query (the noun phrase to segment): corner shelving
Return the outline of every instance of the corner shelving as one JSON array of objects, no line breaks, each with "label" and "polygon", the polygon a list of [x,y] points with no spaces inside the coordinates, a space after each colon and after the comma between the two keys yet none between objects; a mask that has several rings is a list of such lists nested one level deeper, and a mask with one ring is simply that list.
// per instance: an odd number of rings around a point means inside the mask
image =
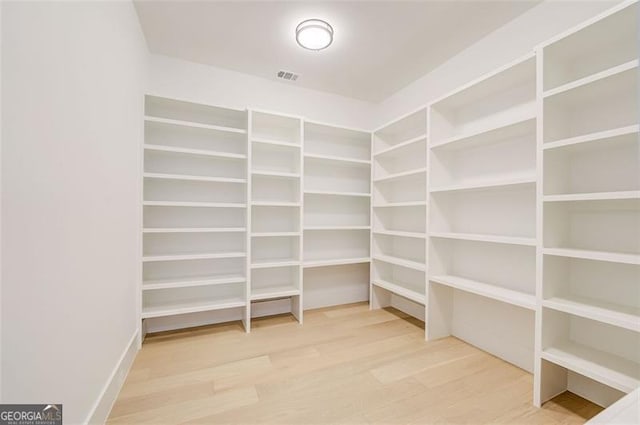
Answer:
[{"label": "corner shelving", "polygon": [[340,302],[338,298],[352,302],[362,301],[361,295],[368,287],[370,254],[371,136],[368,132],[313,122],[304,121],[304,248],[303,259],[305,290],[316,295],[322,301],[314,303],[314,307],[334,305]]},{"label": "corner shelving", "polygon": [[247,243],[250,247],[248,270],[250,277],[248,284],[249,306],[254,302],[270,301],[285,298],[290,299],[291,312],[302,324],[302,239],[303,168],[302,153],[303,145],[302,120],[297,117],[282,115],[264,111],[249,110],[249,148],[250,200],[251,210],[249,223],[250,231]]},{"label": "corner shelving", "polygon": [[640,385],[640,191],[638,71],[638,2],[630,0],[539,47],[538,52],[543,64],[539,90],[539,99],[543,120],[538,142],[542,176],[542,185],[538,202],[543,226],[539,300],[542,310],[537,349],[534,403],[538,406],[562,391],[571,391],[605,407]]},{"label": "corner shelving", "polygon": [[142,307],[141,318],[146,319],[224,309],[246,308],[247,304],[245,288],[246,276],[245,264],[247,253],[244,239],[246,232],[246,163],[247,145],[246,112],[146,95],[145,104],[144,184],[143,197]]},{"label": "corner shelving", "polygon": [[424,107],[374,131],[373,137],[372,174],[373,189],[372,210],[372,230],[371,235],[372,253],[370,299],[371,308],[381,308],[391,306],[404,310],[420,319],[424,319],[426,277],[426,218],[427,168],[427,113]]},{"label": "corner shelving", "polygon": [[[427,339],[433,339],[452,335],[469,342],[526,370],[533,371],[534,349],[537,227],[536,222],[537,157],[536,152],[536,55],[530,54],[503,67],[435,101],[429,108],[429,176],[428,243],[429,272],[426,297]],[[496,339],[496,331],[508,337]],[[480,331],[479,327],[492,330]]]}]

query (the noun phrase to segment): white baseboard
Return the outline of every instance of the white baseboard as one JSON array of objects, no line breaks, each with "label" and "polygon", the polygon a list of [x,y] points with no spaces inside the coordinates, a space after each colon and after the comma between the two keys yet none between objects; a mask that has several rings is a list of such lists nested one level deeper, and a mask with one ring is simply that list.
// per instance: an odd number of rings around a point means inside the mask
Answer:
[{"label": "white baseboard", "polygon": [[113,370],[109,378],[87,417],[85,424],[96,425],[103,425],[106,421],[118,395],[138,351],[138,337],[140,330],[136,329],[129,341]]}]

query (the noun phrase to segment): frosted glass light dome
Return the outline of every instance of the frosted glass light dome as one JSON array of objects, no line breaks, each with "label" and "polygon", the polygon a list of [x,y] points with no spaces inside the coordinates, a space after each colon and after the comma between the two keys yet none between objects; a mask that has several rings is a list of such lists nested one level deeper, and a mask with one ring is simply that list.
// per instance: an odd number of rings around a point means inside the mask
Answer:
[{"label": "frosted glass light dome", "polygon": [[296,42],[302,47],[306,49],[318,51],[326,48],[333,42],[333,28],[325,21],[318,19],[310,19],[302,22],[296,27]]}]

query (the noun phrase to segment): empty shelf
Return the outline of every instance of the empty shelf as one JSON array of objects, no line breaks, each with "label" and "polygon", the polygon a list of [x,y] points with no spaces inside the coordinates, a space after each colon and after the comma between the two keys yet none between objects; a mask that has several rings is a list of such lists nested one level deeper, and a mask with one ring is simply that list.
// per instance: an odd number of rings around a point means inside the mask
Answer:
[{"label": "empty shelf", "polygon": [[640,265],[640,254],[632,254],[604,251],[600,251],[580,249],[562,248],[543,248],[543,254],[556,256],[604,261],[619,263]]},{"label": "empty shelf", "polygon": [[242,283],[246,282],[245,277],[240,275],[231,275],[227,276],[195,276],[180,278],[145,280],[142,285],[142,290],[152,290],[178,288],[201,286],[206,286],[226,284]]},{"label": "empty shelf", "polygon": [[282,207],[300,207],[301,203],[297,202],[277,201],[255,201],[251,203],[251,205],[256,206]]},{"label": "empty shelf", "polygon": [[188,227],[184,228],[144,228],[142,233],[224,233],[241,232],[245,232],[246,228],[241,227],[215,228],[191,228]]},{"label": "empty shelf", "polygon": [[445,139],[438,143],[432,144],[431,149],[445,149],[454,148],[459,145],[468,145],[472,144],[475,146],[501,141],[518,136],[528,131],[535,132],[535,126],[536,118],[535,114],[531,114],[524,117],[519,117],[511,122],[502,123],[471,133],[458,135]]},{"label": "empty shelf", "polygon": [[255,232],[250,235],[253,237],[291,237],[300,236],[300,232]]},{"label": "empty shelf", "polygon": [[426,301],[426,297],[424,293],[419,292],[405,286],[401,284],[394,284],[394,283],[379,279],[372,280],[373,285],[380,287],[398,295],[423,305],[425,305]]},{"label": "empty shelf", "polygon": [[229,298],[217,300],[196,300],[189,302],[170,303],[143,307],[142,312],[142,319],[149,318],[191,313],[242,307],[246,307],[246,301],[243,299],[238,297],[236,298]]},{"label": "empty shelf", "polygon": [[198,149],[183,148],[163,145],[145,144],[144,149],[146,150],[164,152],[184,154],[199,156],[207,156],[219,158],[236,159],[246,159],[246,155],[240,154],[213,151]]},{"label": "empty shelf", "polygon": [[188,175],[175,174],[155,173],[143,173],[144,178],[164,179],[171,180],[197,181],[206,182],[229,183],[246,183],[246,179],[237,178],[219,177],[198,176]]},{"label": "empty shelf", "polygon": [[530,246],[536,246],[536,238],[516,237],[504,236],[462,233],[450,232],[430,232],[430,237],[451,239],[486,242],[506,244]]},{"label": "empty shelf", "polygon": [[369,160],[358,159],[339,156],[327,155],[321,154],[305,153],[304,156],[305,158],[309,158],[317,160],[332,161],[346,162],[350,163],[366,165],[370,165],[371,161]]},{"label": "empty shelf", "polygon": [[381,150],[374,154],[374,156],[379,156],[386,155],[397,150],[408,146],[421,141],[426,140],[426,133],[416,137],[394,145],[388,148]]},{"label": "empty shelf", "polygon": [[549,97],[575,89],[579,87],[585,86],[590,84],[635,68],[638,68],[638,60],[636,59],[613,67],[586,77],[574,81],[544,92],[543,97]]},{"label": "empty shelf", "polygon": [[374,179],[374,183],[385,182],[391,182],[399,180],[406,178],[409,178],[423,174],[426,175],[426,168],[422,167],[417,169],[396,173]]},{"label": "empty shelf", "polygon": [[305,190],[303,194],[315,195],[338,196],[342,196],[363,197],[371,197],[370,193],[347,192],[329,191],[307,190]]},{"label": "empty shelf", "polygon": [[488,189],[492,189],[504,187],[510,187],[522,185],[536,185],[536,176],[526,176],[528,177],[523,177],[490,181],[481,181],[477,182],[463,183],[435,188],[433,188],[429,191],[432,193],[458,191],[483,190]]},{"label": "empty shelf", "polygon": [[254,176],[278,177],[283,178],[300,178],[300,174],[298,173],[279,172],[273,171],[267,171],[255,170],[250,173]]},{"label": "empty shelf", "polygon": [[267,299],[287,297],[300,295],[300,289],[290,285],[285,285],[281,286],[278,286],[262,288],[252,288],[251,293],[251,301]]},{"label": "empty shelf", "polygon": [[543,199],[546,202],[555,202],[578,201],[607,200],[640,199],[640,191],[614,191],[612,192],[580,193],[568,194],[545,195]]},{"label": "empty shelf", "polygon": [[268,145],[283,146],[287,147],[298,148],[298,150],[301,146],[300,145],[296,143],[280,141],[261,138],[252,138],[252,142],[257,143],[259,143]]},{"label": "empty shelf", "polygon": [[253,269],[270,268],[285,267],[300,266],[300,260],[288,260],[260,260],[256,261],[251,264],[251,268]]},{"label": "empty shelf", "polygon": [[637,133],[640,131],[640,125],[636,125],[626,126],[608,130],[591,133],[584,135],[569,138],[545,143],[543,145],[543,149],[553,149],[580,144],[593,142],[605,139]]},{"label": "empty shelf", "polygon": [[145,206],[151,206],[174,207],[190,207],[213,208],[245,208],[248,206],[246,204],[238,203],[231,203],[209,202],[200,202],[178,201],[144,201],[143,204]]},{"label": "empty shelf", "polygon": [[640,386],[640,364],[623,358],[582,345],[568,341],[545,349],[541,353],[542,358],[563,367],[626,393],[630,392]]},{"label": "empty shelf", "polygon": [[233,133],[246,134],[246,130],[242,129],[229,127],[206,124],[188,121],[179,120],[156,117],[150,116],[146,116],[144,121],[165,124],[167,124],[188,127],[199,128]]},{"label": "empty shelf", "polygon": [[395,236],[415,238],[425,238],[427,234],[420,232],[399,231],[389,230],[375,230],[374,229],[373,234],[380,235]]},{"label": "empty shelf", "polygon": [[560,296],[551,298],[543,301],[543,306],[552,309],[594,320],[631,330],[636,332],[640,332],[640,309],[604,302],[597,300],[581,297],[572,296]]},{"label": "empty shelf", "polygon": [[528,294],[473,280],[450,275],[442,275],[440,276],[432,276],[428,279],[434,282],[460,290],[478,295],[527,309],[534,310],[536,305],[535,295]]},{"label": "empty shelf", "polygon": [[368,257],[361,257],[357,258],[343,258],[339,259],[317,260],[308,260],[303,263],[304,268],[312,268],[319,267],[334,266],[354,264],[369,263],[371,259]]},{"label": "empty shelf", "polygon": [[347,225],[348,226],[308,226],[304,227],[304,231],[319,231],[352,230],[368,230],[372,228],[369,226],[359,226],[355,225],[351,226]]},{"label": "empty shelf", "polygon": [[240,258],[247,256],[244,252],[224,252],[222,253],[211,253],[189,254],[180,254],[162,255],[142,256],[142,262],[174,261],[185,260],[210,259],[217,259]]},{"label": "empty shelf", "polygon": [[373,205],[373,208],[384,208],[407,207],[417,207],[426,206],[426,201],[408,201],[404,202],[395,202],[379,204]]},{"label": "empty shelf", "polygon": [[397,265],[416,270],[421,271],[425,271],[426,267],[424,263],[421,263],[414,261],[388,255],[374,255],[373,258],[375,260]]}]

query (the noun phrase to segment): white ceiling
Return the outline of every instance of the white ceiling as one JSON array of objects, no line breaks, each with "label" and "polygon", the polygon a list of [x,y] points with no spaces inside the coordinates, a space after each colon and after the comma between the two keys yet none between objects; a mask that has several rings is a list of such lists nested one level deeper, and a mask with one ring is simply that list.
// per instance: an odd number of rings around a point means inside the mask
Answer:
[{"label": "white ceiling", "polygon": [[[513,19],[535,5],[540,0],[502,0],[378,1],[338,1],[326,2],[304,1],[290,2],[276,1],[139,1],[134,2],[151,52],[211,65],[275,80],[277,71],[282,69],[302,74],[298,81],[286,83],[373,102],[382,100],[434,68],[477,40]],[[299,22],[309,18],[320,18],[329,22],[335,30],[334,43],[326,50],[319,52],[306,51],[295,43],[294,29]]]}]

